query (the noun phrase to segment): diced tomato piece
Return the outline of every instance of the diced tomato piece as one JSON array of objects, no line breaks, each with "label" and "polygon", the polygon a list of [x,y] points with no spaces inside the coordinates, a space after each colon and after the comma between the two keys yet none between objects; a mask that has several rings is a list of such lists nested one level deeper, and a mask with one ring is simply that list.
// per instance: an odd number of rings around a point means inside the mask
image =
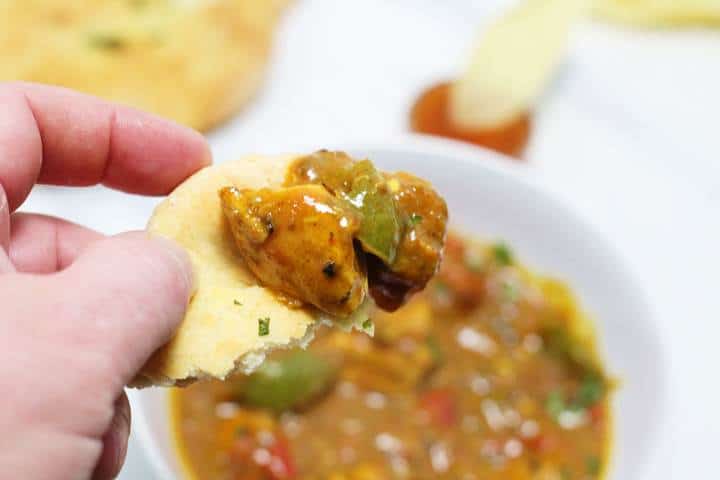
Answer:
[{"label": "diced tomato piece", "polygon": [[605,416],[605,411],[603,403],[597,403],[588,410],[589,415],[593,424],[598,424],[603,420]]},{"label": "diced tomato piece", "polygon": [[290,449],[289,444],[286,439],[279,436],[276,440],[268,449],[271,455],[271,460],[267,466],[268,473],[271,480],[279,480],[292,479],[296,478],[297,471]]},{"label": "diced tomato piece", "polygon": [[554,449],[556,445],[556,440],[551,435],[545,434],[540,434],[530,438],[525,438],[521,440],[527,448],[532,451],[538,453],[545,453]]},{"label": "diced tomato piece", "polygon": [[457,411],[455,397],[451,391],[444,389],[436,389],[425,392],[421,397],[418,405],[429,414],[433,424],[442,427],[450,427],[455,425],[457,421]]}]

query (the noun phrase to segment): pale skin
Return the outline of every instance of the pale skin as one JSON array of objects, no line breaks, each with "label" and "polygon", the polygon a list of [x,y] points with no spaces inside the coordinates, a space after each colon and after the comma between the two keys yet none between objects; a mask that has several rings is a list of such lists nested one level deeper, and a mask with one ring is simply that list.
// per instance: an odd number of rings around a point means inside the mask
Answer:
[{"label": "pale skin", "polygon": [[22,83],[0,84],[0,353],[0,392],[0,471],[19,479],[106,479],[116,477],[124,460],[130,428],[130,409],[124,389],[154,350],[167,341],[183,317],[192,287],[192,271],[184,252],[167,240],[152,239],[143,231],[108,237],[58,218],[16,212],[35,184],[83,186],[100,184],[134,194],[165,195],[195,171],[210,163],[210,151],[201,135],[156,117],[63,89]]}]

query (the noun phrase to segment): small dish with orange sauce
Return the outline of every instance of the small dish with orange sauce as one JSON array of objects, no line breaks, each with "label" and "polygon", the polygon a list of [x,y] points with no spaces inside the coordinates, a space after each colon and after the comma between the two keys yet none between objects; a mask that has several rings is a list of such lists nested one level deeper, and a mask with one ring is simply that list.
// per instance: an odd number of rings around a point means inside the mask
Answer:
[{"label": "small dish with orange sauce", "polygon": [[451,114],[450,91],[452,86],[450,82],[442,82],[423,91],[414,104],[410,114],[410,129],[415,132],[438,136],[462,141],[491,149],[515,158],[519,158],[525,150],[531,133],[532,121],[531,113],[525,112],[509,122],[490,128],[469,128],[458,125],[453,119]]},{"label": "small dish with orange sauce", "polygon": [[492,149],[515,158],[521,158],[529,139],[532,125],[532,112],[563,60],[567,44],[573,27],[587,16],[587,3],[575,0],[523,0],[503,16],[486,28],[472,52],[467,66],[456,79],[429,87],[415,101],[410,114],[410,128],[415,132],[445,137]]}]

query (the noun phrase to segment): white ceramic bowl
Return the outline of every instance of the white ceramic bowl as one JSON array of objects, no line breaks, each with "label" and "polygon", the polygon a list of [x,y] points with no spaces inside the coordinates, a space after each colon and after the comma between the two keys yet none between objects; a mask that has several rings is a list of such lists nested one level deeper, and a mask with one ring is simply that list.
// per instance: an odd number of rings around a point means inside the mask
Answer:
[{"label": "white ceramic bowl", "polygon": [[[407,136],[398,141],[361,147],[337,146],[359,156],[367,156],[386,170],[407,170],[430,180],[448,201],[452,224],[455,228],[484,237],[505,239],[522,261],[533,268],[567,280],[579,296],[583,305],[592,315],[598,328],[601,351],[612,374],[621,380],[621,387],[614,396],[615,436],[608,479],[639,479],[650,458],[655,439],[661,432],[666,393],[664,376],[666,360],[656,336],[642,286],[637,284],[623,265],[610,242],[595,231],[568,206],[532,180],[526,168],[492,152],[444,140]],[[178,462],[172,448],[168,423],[167,392],[161,389],[149,389],[132,393],[134,429],[159,476],[167,480],[180,478]]]}]

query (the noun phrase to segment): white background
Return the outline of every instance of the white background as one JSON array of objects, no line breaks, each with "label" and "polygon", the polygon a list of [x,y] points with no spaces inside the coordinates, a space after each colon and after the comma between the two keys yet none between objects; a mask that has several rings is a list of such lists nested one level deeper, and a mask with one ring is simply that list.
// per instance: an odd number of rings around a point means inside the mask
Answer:
[{"label": "white background", "polygon": [[[669,353],[671,392],[668,436],[660,440],[660,456],[672,459],[672,468],[652,468],[646,478],[720,478],[715,444],[720,436],[719,336],[720,332],[720,254],[717,250],[720,240],[720,32],[669,33],[630,31],[597,25],[580,27],[571,47],[568,61],[538,109],[536,127],[528,155],[528,175],[537,176],[585,214],[591,223],[611,237],[646,288],[655,309],[658,330]],[[209,135],[218,162],[252,151],[268,153],[292,150],[294,146],[364,139],[376,141],[406,131],[406,113],[417,91],[436,80],[451,77],[462,65],[473,39],[492,15],[512,2],[500,0],[467,1],[399,0],[305,0],[291,10],[283,22],[266,86],[255,102],[232,122]],[[26,208],[65,216],[110,233],[142,226],[156,200],[132,198],[98,189],[79,191],[45,189],[33,194]],[[137,442],[132,438],[123,480],[154,478]]]}]

